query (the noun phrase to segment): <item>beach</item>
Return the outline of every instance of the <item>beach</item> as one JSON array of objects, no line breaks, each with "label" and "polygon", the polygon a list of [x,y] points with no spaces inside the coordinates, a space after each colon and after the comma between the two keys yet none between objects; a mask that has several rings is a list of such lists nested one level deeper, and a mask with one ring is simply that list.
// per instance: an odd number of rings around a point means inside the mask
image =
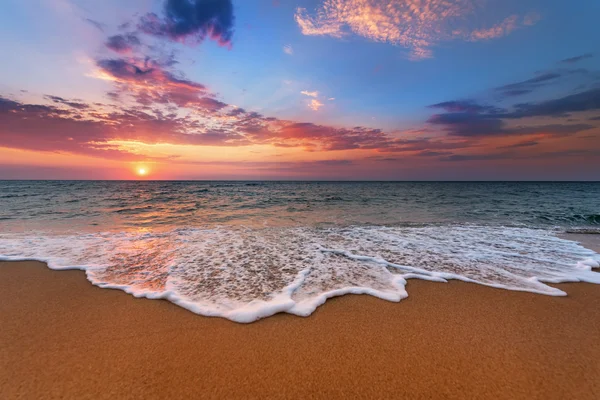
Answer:
[{"label": "beach", "polygon": [[[82,271],[52,271],[39,262],[0,262],[0,345],[0,391],[5,399],[34,398],[417,398],[594,399],[600,397],[600,342],[597,335],[600,330],[600,285],[572,283],[554,285],[568,293],[566,298],[497,289],[463,282],[436,283],[413,279],[408,281],[409,297],[396,304],[365,295],[350,295],[332,299],[307,318],[281,314],[250,324],[238,324],[224,319],[199,316],[166,301],[138,299],[117,290],[101,289],[90,284]],[[586,246],[598,251],[598,235],[582,235]]]}]

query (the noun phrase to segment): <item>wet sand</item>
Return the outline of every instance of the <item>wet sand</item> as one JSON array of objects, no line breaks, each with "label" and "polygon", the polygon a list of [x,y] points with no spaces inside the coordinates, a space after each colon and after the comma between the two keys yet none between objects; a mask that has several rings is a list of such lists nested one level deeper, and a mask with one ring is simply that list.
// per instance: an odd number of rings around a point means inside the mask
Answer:
[{"label": "wet sand", "polygon": [[[368,296],[347,296],[331,299],[308,319],[282,314],[245,326],[221,319],[197,316],[166,301],[137,299],[117,290],[100,289],[91,285],[80,271],[51,271],[39,262],[0,262],[0,391],[2,399],[93,398],[326,398],[565,399],[600,399],[600,286],[581,283],[557,284],[569,297],[554,297],[502,290],[455,281],[447,284],[410,280],[407,288],[410,297],[400,303],[391,303]],[[596,246],[600,237],[590,239],[589,247]]]}]

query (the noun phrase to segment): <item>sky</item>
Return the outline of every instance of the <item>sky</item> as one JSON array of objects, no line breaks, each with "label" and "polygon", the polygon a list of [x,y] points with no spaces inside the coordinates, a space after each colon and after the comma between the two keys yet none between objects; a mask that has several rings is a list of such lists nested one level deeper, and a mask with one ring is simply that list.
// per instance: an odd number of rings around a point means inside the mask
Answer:
[{"label": "sky", "polygon": [[600,2],[594,0],[226,0],[3,0],[0,5],[0,47],[4,53],[0,65],[0,179],[187,179],[383,180],[600,180],[600,40]]}]

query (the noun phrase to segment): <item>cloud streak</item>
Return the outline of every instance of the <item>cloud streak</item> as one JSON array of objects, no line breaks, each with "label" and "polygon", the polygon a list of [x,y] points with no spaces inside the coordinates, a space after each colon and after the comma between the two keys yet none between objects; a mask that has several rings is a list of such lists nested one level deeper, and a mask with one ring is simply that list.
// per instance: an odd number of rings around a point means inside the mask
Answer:
[{"label": "cloud streak", "polygon": [[300,93],[306,96],[313,97],[313,98],[317,98],[319,94],[319,92],[317,91],[301,91]]},{"label": "cloud streak", "polygon": [[576,63],[583,60],[588,59],[593,57],[593,54],[589,53],[587,53],[582,55],[564,59],[560,61],[560,63],[567,64],[571,64]]}]

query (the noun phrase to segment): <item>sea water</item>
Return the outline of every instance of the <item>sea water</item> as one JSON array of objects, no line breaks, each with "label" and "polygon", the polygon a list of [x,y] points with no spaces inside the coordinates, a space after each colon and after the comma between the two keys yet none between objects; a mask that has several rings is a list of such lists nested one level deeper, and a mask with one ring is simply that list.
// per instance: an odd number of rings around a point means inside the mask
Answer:
[{"label": "sea water", "polygon": [[53,269],[83,269],[92,283],[101,287],[121,289],[137,297],[165,299],[201,315],[223,317],[239,322],[249,322],[281,312],[307,316],[330,297],[351,293],[369,294],[393,302],[407,297],[406,279],[416,278],[439,282],[455,279],[506,289],[560,296],[566,293],[546,283],[586,281],[600,284],[600,274],[590,270],[598,265],[600,255],[558,235],[565,232],[600,233],[600,183],[572,183],[286,182],[173,182],[5,181],[0,182],[0,258],[5,260],[34,259],[44,261]]}]

